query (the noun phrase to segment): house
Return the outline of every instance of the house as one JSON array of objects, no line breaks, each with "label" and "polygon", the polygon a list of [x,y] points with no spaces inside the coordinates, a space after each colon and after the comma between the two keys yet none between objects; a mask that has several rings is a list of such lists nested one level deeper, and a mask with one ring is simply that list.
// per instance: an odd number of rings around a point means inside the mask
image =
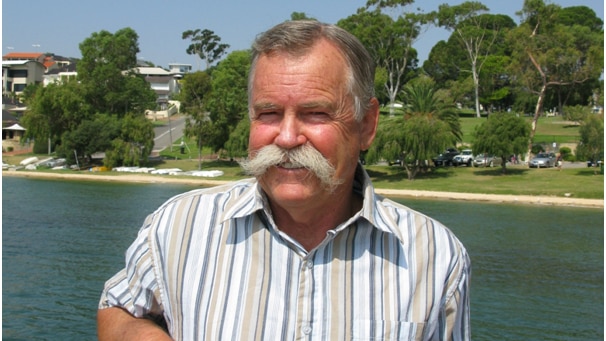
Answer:
[{"label": "house", "polygon": [[190,64],[173,63],[169,63],[168,66],[169,66],[169,70],[173,75],[177,75],[181,76],[176,78],[182,78],[183,75],[191,72],[192,68],[192,65]]},{"label": "house", "polygon": [[29,141],[24,142],[22,141],[24,137],[26,129],[18,124],[18,119],[6,110],[2,110],[2,151],[16,151],[29,150],[31,147]]},{"label": "house", "polygon": [[[75,67],[71,59],[50,54],[23,52],[14,52],[3,55],[2,62],[3,72],[2,76],[3,84],[2,94],[14,93],[18,95],[22,92],[26,85],[43,83],[45,86],[58,77],[70,77],[75,75]],[[71,67],[73,69],[69,75],[53,76],[62,71],[56,71]],[[51,75],[48,79],[45,75]]]},{"label": "house", "polygon": [[157,102],[161,110],[166,110],[169,104],[168,103],[172,94],[177,94],[179,91],[179,87],[176,76],[171,72],[158,67],[138,67],[133,70],[139,74],[144,76],[146,81],[150,84],[151,89],[157,94]]},{"label": "house", "polygon": [[47,71],[43,78],[44,78],[43,82],[44,86],[54,83],[61,83],[66,81],[70,79],[77,79],[76,63],[69,63],[71,64],[64,65]]},{"label": "house", "polygon": [[10,93],[21,94],[26,86],[29,84],[37,84],[42,83],[45,70],[44,65],[40,62],[36,60],[2,60],[2,95]]}]

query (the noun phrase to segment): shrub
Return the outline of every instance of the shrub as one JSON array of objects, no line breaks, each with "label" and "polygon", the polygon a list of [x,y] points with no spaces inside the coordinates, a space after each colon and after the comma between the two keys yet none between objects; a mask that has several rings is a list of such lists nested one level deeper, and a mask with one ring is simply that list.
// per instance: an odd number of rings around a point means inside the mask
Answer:
[{"label": "shrub", "polygon": [[572,150],[568,147],[562,147],[559,149],[559,153],[561,154],[563,160],[566,161],[575,161],[575,157],[572,153]]}]

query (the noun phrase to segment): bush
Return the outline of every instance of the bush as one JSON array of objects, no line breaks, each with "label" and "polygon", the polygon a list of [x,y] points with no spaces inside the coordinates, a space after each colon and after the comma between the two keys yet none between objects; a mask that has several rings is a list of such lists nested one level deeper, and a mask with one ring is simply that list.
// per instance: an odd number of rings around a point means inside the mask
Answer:
[{"label": "bush", "polygon": [[11,152],[15,149],[11,146],[8,146],[6,149],[7,152]]},{"label": "bush", "polygon": [[559,153],[561,154],[563,160],[566,161],[575,161],[575,157],[572,153],[572,150],[568,147],[562,147],[559,149]]}]

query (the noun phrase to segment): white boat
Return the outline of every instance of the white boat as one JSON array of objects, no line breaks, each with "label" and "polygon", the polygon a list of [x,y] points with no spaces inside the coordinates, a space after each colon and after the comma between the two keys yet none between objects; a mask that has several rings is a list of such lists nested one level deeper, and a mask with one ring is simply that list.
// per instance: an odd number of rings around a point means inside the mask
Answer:
[{"label": "white boat", "polygon": [[33,156],[35,157],[30,157],[25,159],[20,162],[21,165],[25,166],[30,164],[35,163],[39,161],[38,157]]}]

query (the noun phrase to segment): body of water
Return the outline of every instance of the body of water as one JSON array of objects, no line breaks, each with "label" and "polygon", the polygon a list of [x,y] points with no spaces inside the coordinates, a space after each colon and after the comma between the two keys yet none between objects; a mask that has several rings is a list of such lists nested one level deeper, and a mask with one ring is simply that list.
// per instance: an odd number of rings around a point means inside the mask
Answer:
[{"label": "body of water", "polygon": [[[193,188],[189,186],[161,184],[125,184],[42,180],[13,177],[2,177],[2,340],[96,340],[96,307],[104,282],[123,266],[123,253],[134,238],[145,216],[171,196]],[[418,200],[401,200],[409,206],[436,218],[449,226],[468,248],[473,263],[471,309],[473,340],[603,340],[603,246],[604,210],[530,205],[509,205],[452,201]]]}]

